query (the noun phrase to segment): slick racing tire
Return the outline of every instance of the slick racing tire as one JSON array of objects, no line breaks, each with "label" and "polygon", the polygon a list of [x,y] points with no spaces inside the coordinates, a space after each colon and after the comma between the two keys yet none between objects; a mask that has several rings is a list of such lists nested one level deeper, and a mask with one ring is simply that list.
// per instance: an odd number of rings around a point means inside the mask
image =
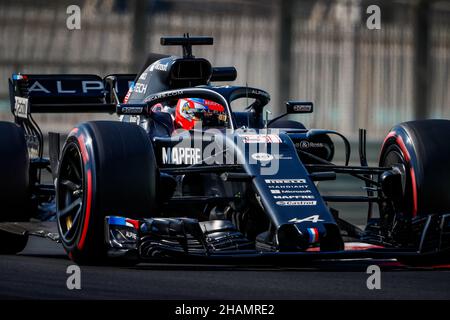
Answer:
[{"label": "slick racing tire", "polygon": [[[23,129],[14,123],[8,122],[0,122],[0,174],[1,178],[0,189],[0,203],[2,207],[0,214],[0,222],[9,222],[24,221],[28,219],[30,214],[29,177],[29,158],[25,139]],[[13,254],[21,251],[25,248],[27,241],[27,235],[11,234],[5,231],[0,231],[0,254]]]},{"label": "slick racing tire", "polygon": [[155,210],[156,205],[155,186],[158,172],[152,145],[145,131],[137,125],[113,121],[95,121],[80,124],[71,131],[65,143],[59,162],[56,187],[57,223],[61,241],[70,258],[80,264],[101,264],[107,262],[107,249],[105,241],[105,215],[120,215],[131,218],[140,218],[148,216]]},{"label": "slick racing tire", "polygon": [[[403,198],[399,218],[409,221],[432,214],[450,213],[450,148],[447,141],[450,136],[450,120],[422,120],[402,123],[394,127],[386,137],[382,146],[379,163],[381,167],[396,167],[405,173],[402,183],[404,187]],[[449,260],[450,255],[437,252],[436,258],[419,256],[403,257],[397,260],[408,265],[428,265]],[[418,246],[419,241],[417,233],[408,227],[398,234],[396,242],[409,246]],[[394,215],[381,206],[380,211],[380,217]],[[439,231],[437,229],[436,237]]]},{"label": "slick racing tire", "polygon": [[424,216],[429,214],[450,212],[450,147],[448,141],[450,134],[450,120],[421,120],[402,123],[394,127],[384,140],[380,155],[380,166],[387,167],[399,165],[405,172],[405,192],[403,213],[411,217]]}]

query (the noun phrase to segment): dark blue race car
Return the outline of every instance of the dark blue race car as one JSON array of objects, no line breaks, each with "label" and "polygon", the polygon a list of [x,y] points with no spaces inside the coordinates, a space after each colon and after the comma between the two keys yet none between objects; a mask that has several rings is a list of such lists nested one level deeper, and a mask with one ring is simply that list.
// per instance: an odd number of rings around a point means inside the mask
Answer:
[{"label": "dark blue race car", "polygon": [[[138,261],[161,258],[202,261],[234,261],[295,263],[311,259],[394,258],[407,263],[434,263],[450,259],[450,148],[446,140],[450,135],[450,120],[411,121],[394,126],[381,147],[379,167],[368,167],[365,152],[366,130],[360,130],[360,166],[349,166],[350,144],[341,133],[324,129],[307,129],[302,123],[284,119],[286,115],[313,112],[313,103],[300,101],[287,101],[285,114],[269,121],[265,109],[270,100],[269,93],[256,88],[215,84],[235,81],[237,74],[235,67],[212,67],[208,60],[192,56],[192,46],[213,44],[212,37],[161,37],[161,44],[183,46],[183,57],[151,54],[139,74],[115,74],[104,77],[83,74],[69,75],[14,74],[9,81],[13,122],[0,122],[0,204],[0,252],[17,253],[25,247],[29,235],[45,236],[61,242],[71,259],[78,263],[102,263],[116,261]],[[38,113],[66,113],[70,112],[97,112],[116,113],[121,121],[90,121],[79,124],[67,135],[61,149],[59,133],[48,133],[49,157],[44,157],[44,136],[31,115]],[[341,174],[352,175],[365,183],[366,195],[322,195],[318,188],[319,181],[334,180]],[[363,202],[368,204],[367,225],[362,229],[343,220],[333,205],[337,202]],[[335,147],[332,138],[342,139],[346,155],[345,164],[333,164]],[[51,184],[42,183],[44,172],[51,174]],[[49,224],[56,224],[58,233],[49,231]],[[240,104],[244,111],[231,110]]]}]

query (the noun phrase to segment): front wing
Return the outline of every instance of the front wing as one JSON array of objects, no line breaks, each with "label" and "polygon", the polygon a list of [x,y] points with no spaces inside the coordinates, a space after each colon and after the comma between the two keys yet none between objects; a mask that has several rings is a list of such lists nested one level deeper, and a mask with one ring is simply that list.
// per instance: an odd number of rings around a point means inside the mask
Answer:
[{"label": "front wing", "polygon": [[[105,217],[105,239],[108,249],[109,258],[128,259],[139,261],[157,261],[166,260],[187,263],[216,264],[259,264],[296,266],[318,260],[380,259],[395,259],[405,261],[417,261],[425,265],[433,264],[448,263],[450,253],[449,249],[431,252],[420,252],[416,250],[401,248],[389,248],[362,242],[345,242],[345,250],[335,251],[320,251],[320,248],[311,248],[304,251],[288,252],[260,250],[256,244],[249,241],[228,224],[210,225],[205,226],[192,219],[183,218],[134,220],[122,217]],[[47,238],[58,242],[58,236],[54,222],[41,223],[19,222],[12,223],[0,223],[0,242],[3,234],[14,234],[18,236],[34,236]]]},{"label": "front wing", "polygon": [[262,250],[258,244],[248,240],[234,228],[232,224],[225,220],[208,221],[204,223],[188,218],[156,218],[140,220],[136,220],[120,217],[105,217],[106,241],[109,248],[109,256],[115,258],[125,258],[144,260],[170,259],[179,262],[212,263],[295,265],[317,260],[373,259],[398,259],[403,260],[420,258],[420,261],[434,261],[450,256],[450,250],[435,252],[422,253],[415,250],[400,248],[388,248],[373,244],[358,242],[346,242],[344,250],[336,251],[321,251],[318,247],[296,252],[268,251],[266,246]]}]

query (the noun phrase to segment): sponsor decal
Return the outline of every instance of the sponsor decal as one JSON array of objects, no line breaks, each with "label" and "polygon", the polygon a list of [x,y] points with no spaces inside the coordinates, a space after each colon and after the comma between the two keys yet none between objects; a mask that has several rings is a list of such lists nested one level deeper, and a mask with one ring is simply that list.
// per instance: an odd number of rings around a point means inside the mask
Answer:
[{"label": "sponsor decal", "polygon": [[145,93],[147,89],[147,84],[140,83],[136,83],[134,88],[134,92],[139,93]]},{"label": "sponsor decal", "polygon": [[286,156],[282,154],[277,154],[273,156],[275,157],[274,158],[278,160],[292,160],[292,157],[290,156]]},{"label": "sponsor decal", "polygon": [[131,232],[127,230],[125,232],[125,237],[129,239],[136,240],[137,240],[137,236],[135,232]]},{"label": "sponsor decal", "polygon": [[317,203],[317,201],[277,201],[276,204],[280,206],[315,206]]},{"label": "sponsor decal", "polygon": [[293,111],[296,112],[311,112],[312,108],[310,105],[294,105],[293,107]]},{"label": "sponsor decal", "polygon": [[292,160],[292,157],[290,156],[286,156],[282,154],[271,154],[272,159],[271,160],[273,159],[278,160]]},{"label": "sponsor decal", "polygon": [[[103,82],[99,81],[82,81],[82,92],[84,93],[88,93],[88,91],[93,91],[104,90],[104,86]],[[58,93],[60,93],[59,91]]]},{"label": "sponsor decal", "polygon": [[303,179],[265,179],[265,182],[268,184],[305,184],[307,180]]},{"label": "sponsor decal", "polygon": [[162,162],[165,164],[173,164],[177,165],[188,164],[192,165],[201,162],[201,148],[180,147],[176,147],[168,148],[162,147]]},{"label": "sponsor decal", "polygon": [[259,95],[263,95],[267,96],[267,93],[263,91],[256,89],[252,89],[251,92],[253,94]]},{"label": "sponsor decal", "polygon": [[122,107],[121,110],[122,113],[125,114],[141,114],[143,111],[143,107]]},{"label": "sponsor decal", "polygon": [[43,86],[37,81],[36,81],[29,87],[28,91],[31,92],[44,92],[48,94],[52,93],[51,92]]},{"label": "sponsor decal", "polygon": [[167,71],[168,67],[168,63],[162,64],[159,62],[154,62],[156,63],[152,64],[149,70],[150,71],[156,70],[161,71]]},{"label": "sponsor decal", "polygon": [[270,154],[264,153],[255,153],[250,156],[255,160],[264,162],[265,161],[270,161],[274,159],[274,156]]},{"label": "sponsor decal", "polygon": [[312,191],[310,190],[294,190],[274,189],[270,189],[270,192],[273,194],[299,194],[312,193]]},{"label": "sponsor decal", "polygon": [[274,199],[314,199],[316,198],[312,195],[281,195],[277,196],[273,196]]},{"label": "sponsor decal", "polygon": [[140,75],[139,80],[146,80],[147,74],[149,73],[146,72],[144,72]]},{"label": "sponsor decal", "polygon": [[271,144],[269,143],[277,144],[282,142],[281,137],[280,139],[279,135],[273,134],[241,134],[238,136],[242,137],[243,141],[245,144],[258,143],[262,143]]},{"label": "sponsor decal", "polygon": [[[81,82],[81,89],[82,93],[86,94],[92,91],[96,91],[103,90],[104,88],[103,82],[94,80],[86,80]],[[28,90],[30,92],[42,92],[46,94],[52,94],[52,91],[47,88],[38,81],[34,81],[30,86]],[[61,94],[76,94],[79,88],[70,90],[64,89],[61,80],[57,80],[56,83],[56,90],[52,90],[56,93]],[[68,82],[71,80],[67,80]]]},{"label": "sponsor decal", "polygon": [[309,142],[305,140],[304,140],[300,142],[299,145],[300,148],[305,149],[309,148]]},{"label": "sponsor decal", "polygon": [[57,92],[60,93],[67,93],[71,94],[76,93],[76,90],[65,90],[62,88],[61,81],[57,81]]},{"label": "sponsor decal", "polygon": [[303,140],[295,144],[297,148],[305,149],[312,148],[323,148],[324,146],[324,144],[322,143],[318,143],[310,142],[306,140]]},{"label": "sponsor decal", "polygon": [[289,222],[295,223],[310,222],[315,223],[319,222],[323,222],[325,220],[320,219],[320,216],[318,215],[313,215],[308,217],[300,219],[298,218],[294,218],[288,221]]},{"label": "sponsor decal", "polygon": [[28,102],[28,98],[26,98],[15,96],[15,100],[14,115],[17,117],[23,118],[27,118],[29,113],[28,110],[29,103]]},{"label": "sponsor decal", "polygon": [[155,94],[157,95],[152,95],[147,97],[144,102],[152,101],[154,100],[171,97],[172,96],[182,95],[183,94],[183,90],[178,90],[176,91],[170,91],[165,93]]},{"label": "sponsor decal", "polygon": [[290,185],[268,185],[268,188],[275,189],[307,189],[308,187],[308,185],[304,184],[298,185],[300,184],[294,184]]}]

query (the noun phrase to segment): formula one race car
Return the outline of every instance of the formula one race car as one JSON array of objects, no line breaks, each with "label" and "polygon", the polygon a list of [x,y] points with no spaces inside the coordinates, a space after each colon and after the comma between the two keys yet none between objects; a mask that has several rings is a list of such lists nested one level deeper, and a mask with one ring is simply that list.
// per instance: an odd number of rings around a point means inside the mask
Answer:
[{"label": "formula one race car", "polygon": [[[0,249],[2,253],[15,253],[24,249],[29,235],[47,236],[62,243],[70,258],[79,263],[103,263],[107,261],[139,261],[158,258],[194,259],[198,261],[248,259],[252,261],[299,261],[303,259],[394,258],[410,263],[438,261],[450,258],[450,150],[446,138],[450,136],[450,120],[411,121],[395,126],[383,142],[378,167],[368,167],[365,152],[365,130],[360,130],[360,166],[349,166],[350,143],[342,134],[331,130],[307,129],[302,123],[282,118],[286,115],[313,112],[312,102],[287,101],[285,114],[271,120],[263,115],[271,96],[261,89],[236,86],[216,86],[211,83],[236,80],[237,73],[235,67],[214,67],[206,60],[192,56],[192,45],[212,45],[212,37],[161,37],[161,44],[183,46],[183,57],[151,54],[138,75],[113,74],[102,79],[95,75],[62,75],[14,74],[9,81],[12,111],[16,123],[0,122],[1,230]],[[79,124],[68,134],[61,149],[59,133],[48,133],[49,157],[43,158],[44,136],[31,115],[35,113],[53,113],[98,112],[117,113],[121,121],[91,121]],[[364,182],[367,196],[321,195],[318,182],[336,179],[337,174],[348,174]],[[366,228],[361,229],[340,218],[333,206],[334,202],[367,202],[369,208]],[[332,136],[343,140],[347,159],[343,165],[333,164],[334,148]],[[233,111],[230,106],[239,100],[247,102],[245,111]],[[44,171],[51,172],[53,183],[41,183]],[[47,223],[57,223],[58,234],[46,231]]]}]

